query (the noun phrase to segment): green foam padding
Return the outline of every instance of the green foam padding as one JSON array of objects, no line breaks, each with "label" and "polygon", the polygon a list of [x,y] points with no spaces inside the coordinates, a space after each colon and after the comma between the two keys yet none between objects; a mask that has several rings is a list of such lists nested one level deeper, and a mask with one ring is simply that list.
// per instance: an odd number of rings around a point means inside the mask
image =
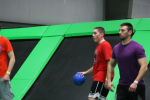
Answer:
[{"label": "green foam padding", "polygon": [[0,33],[0,34],[5,37],[9,39],[10,40],[25,39],[40,39],[41,38],[43,34],[46,30],[48,27],[49,26],[37,26],[39,27],[34,27],[20,28],[5,29],[2,29]]},{"label": "green foam padding", "polygon": [[145,50],[145,52],[147,59],[147,63],[149,63],[150,59],[150,46],[149,45],[150,41],[149,37],[150,39],[150,31],[136,31],[135,34],[134,34],[132,39],[135,41],[136,41],[140,44],[142,45]]},{"label": "green foam padding", "polygon": [[146,31],[150,30],[150,18],[144,18],[146,19],[141,19],[141,20],[136,28],[136,30],[139,30],[137,31],[141,30],[142,32],[142,30]]},{"label": "green foam padding", "polygon": [[12,92],[13,92],[15,96],[13,100],[21,100],[23,97],[27,92],[35,81],[40,74],[41,72],[48,62],[64,38],[63,36],[58,36],[54,37],[43,37],[36,46],[25,61],[17,73],[11,81],[12,88]]},{"label": "green foam padding", "polygon": [[93,33],[93,29],[96,27],[100,27],[98,26],[104,27],[104,28],[106,32],[106,34],[117,34],[119,33],[120,25],[121,24],[125,22],[129,22],[133,25],[134,29],[140,21],[142,19],[124,19],[126,20],[121,20],[105,21],[96,22],[80,23],[72,24],[68,30],[65,34],[65,37],[81,36],[83,36],[92,35]]},{"label": "green foam padding", "polygon": [[64,36],[64,35],[71,25],[72,24],[65,24],[63,25],[53,25],[48,27],[48,28],[43,35],[43,37],[50,36]]}]

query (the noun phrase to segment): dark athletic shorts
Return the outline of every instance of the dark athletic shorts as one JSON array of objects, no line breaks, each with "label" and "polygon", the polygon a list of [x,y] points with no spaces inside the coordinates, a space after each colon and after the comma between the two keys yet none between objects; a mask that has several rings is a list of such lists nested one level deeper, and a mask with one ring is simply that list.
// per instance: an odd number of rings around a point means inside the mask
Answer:
[{"label": "dark athletic shorts", "polygon": [[138,100],[138,94],[139,96],[142,100],[145,100],[145,85],[138,85],[136,91],[134,92],[129,92],[128,89],[129,91],[129,86],[119,85],[117,87],[116,97],[115,95],[115,100]]},{"label": "dark athletic shorts", "polygon": [[104,87],[104,83],[103,82],[93,81],[90,92],[88,97],[89,97],[102,100],[106,100],[107,95],[109,91],[109,90]]}]

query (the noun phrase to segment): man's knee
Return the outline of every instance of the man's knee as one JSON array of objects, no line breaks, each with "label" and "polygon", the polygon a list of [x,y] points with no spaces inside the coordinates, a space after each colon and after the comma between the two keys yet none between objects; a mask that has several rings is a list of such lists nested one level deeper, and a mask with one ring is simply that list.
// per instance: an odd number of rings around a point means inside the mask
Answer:
[{"label": "man's knee", "polygon": [[88,100],[97,100],[97,99],[89,97],[88,96]]}]

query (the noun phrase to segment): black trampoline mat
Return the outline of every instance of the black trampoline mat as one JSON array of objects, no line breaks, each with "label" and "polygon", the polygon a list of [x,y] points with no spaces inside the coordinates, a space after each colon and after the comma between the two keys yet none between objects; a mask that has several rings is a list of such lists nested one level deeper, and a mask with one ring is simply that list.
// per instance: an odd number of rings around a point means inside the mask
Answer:
[{"label": "black trampoline mat", "polygon": [[[73,77],[75,73],[81,71],[85,71],[91,67],[92,67],[93,63],[94,55],[94,51],[97,45],[97,43],[94,43],[92,37],[72,37],[70,38],[65,38],[59,47],[56,51],[53,56],[47,64],[42,72],[38,78],[27,93],[22,100],[87,100],[88,98],[88,94],[90,90],[92,81],[93,81],[92,77],[92,73],[88,75],[86,75],[86,82],[81,86],[76,86],[73,82]],[[118,43],[120,42],[119,36],[117,35],[106,35],[105,38],[112,46],[113,47]]]},{"label": "black trampoline mat", "polygon": [[[146,99],[144,100],[150,100],[150,94],[149,96],[150,86],[150,70],[149,68],[144,78],[145,80],[146,92]],[[137,100],[141,100],[143,99],[139,99]],[[149,66],[150,66],[150,65],[149,64]]]},{"label": "black trampoline mat", "polygon": [[16,62],[15,60],[15,64],[11,73],[10,78],[11,80],[20,68],[26,59],[34,48],[39,41],[40,40],[33,39],[35,40],[12,40],[10,41],[12,45],[14,51]]}]

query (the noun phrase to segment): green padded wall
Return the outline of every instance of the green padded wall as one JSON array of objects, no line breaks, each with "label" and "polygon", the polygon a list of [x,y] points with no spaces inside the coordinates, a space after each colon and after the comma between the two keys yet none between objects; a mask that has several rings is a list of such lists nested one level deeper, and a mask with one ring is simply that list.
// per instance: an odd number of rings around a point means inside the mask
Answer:
[{"label": "green padded wall", "polygon": [[49,26],[45,33],[44,32],[43,37],[50,36],[64,36],[64,35],[69,28],[70,28],[71,24],[66,24],[62,25],[57,25]]},{"label": "green padded wall", "polygon": [[106,21],[96,22],[80,23],[72,24],[71,26],[65,34],[65,37],[80,36],[92,35],[94,33],[92,33],[94,28],[100,26],[105,28],[106,34],[117,34],[119,32],[120,24],[125,22],[129,22],[132,23],[133,27],[137,27],[137,26],[141,19],[125,19],[127,20],[122,20]]},{"label": "green padded wall", "polygon": [[[55,51],[63,39],[65,37],[59,36],[55,36],[57,37],[45,37],[41,39],[29,56],[23,64],[17,73],[14,77],[11,82],[12,86],[12,90],[15,95],[15,98],[12,100],[21,100],[26,93],[32,85],[39,75],[49,60],[52,56]],[[42,53],[39,53],[40,52]]]},{"label": "green padded wall", "polygon": [[150,30],[150,18],[144,18],[146,19],[141,19],[141,20],[137,27],[136,26],[136,30],[141,30],[146,31]]},{"label": "green padded wall", "polygon": [[0,33],[1,35],[9,39],[9,40],[24,39],[40,39],[41,38],[43,34],[46,30],[48,27],[49,26],[38,26],[40,27],[35,27],[21,28],[6,29],[2,29]]},{"label": "green padded wall", "polygon": [[146,55],[147,59],[147,63],[149,63],[150,59],[150,46],[148,45],[150,42],[150,38],[149,40],[150,36],[150,31],[136,31],[136,32],[133,37],[132,39],[136,41],[140,44],[142,45],[145,50]]}]

